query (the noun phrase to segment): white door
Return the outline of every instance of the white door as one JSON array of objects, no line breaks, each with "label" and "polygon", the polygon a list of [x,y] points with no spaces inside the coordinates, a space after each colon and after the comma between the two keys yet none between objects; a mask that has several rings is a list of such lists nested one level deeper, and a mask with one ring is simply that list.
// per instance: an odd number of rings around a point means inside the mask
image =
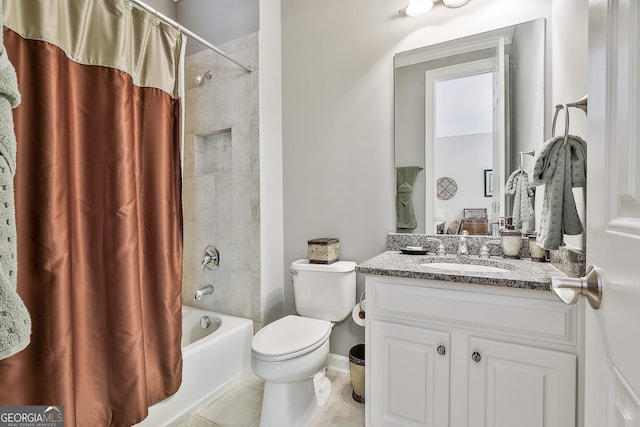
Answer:
[{"label": "white door", "polygon": [[587,427],[640,426],[640,33],[640,2],[636,0],[589,0],[589,101],[587,219],[587,263],[601,268],[602,302],[598,311],[586,304],[586,374],[585,423]]}]

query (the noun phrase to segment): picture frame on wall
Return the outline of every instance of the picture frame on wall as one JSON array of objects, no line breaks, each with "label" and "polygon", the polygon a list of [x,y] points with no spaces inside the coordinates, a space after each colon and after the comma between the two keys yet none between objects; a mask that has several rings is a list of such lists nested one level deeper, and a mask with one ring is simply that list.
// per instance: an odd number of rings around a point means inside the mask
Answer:
[{"label": "picture frame on wall", "polygon": [[484,172],[484,197],[492,197],[493,195],[492,191],[493,185],[493,170],[491,169],[485,169]]}]

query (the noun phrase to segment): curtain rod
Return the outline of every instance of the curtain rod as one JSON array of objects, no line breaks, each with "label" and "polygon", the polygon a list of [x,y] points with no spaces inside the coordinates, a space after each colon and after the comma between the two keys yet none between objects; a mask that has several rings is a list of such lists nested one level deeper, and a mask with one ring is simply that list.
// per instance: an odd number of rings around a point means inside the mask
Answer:
[{"label": "curtain rod", "polygon": [[247,66],[236,60],[200,36],[153,8],[146,4],[140,0],[128,0],[128,4],[134,3],[141,8],[154,15],[169,25],[175,28],[192,39],[198,42],[242,68],[248,73],[254,72],[253,67]]}]

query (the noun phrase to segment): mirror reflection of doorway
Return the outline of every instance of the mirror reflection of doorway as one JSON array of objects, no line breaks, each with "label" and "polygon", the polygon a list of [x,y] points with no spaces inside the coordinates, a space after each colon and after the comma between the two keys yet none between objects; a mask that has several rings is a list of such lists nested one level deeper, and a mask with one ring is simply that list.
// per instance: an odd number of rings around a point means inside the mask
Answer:
[{"label": "mirror reflection of doorway", "polygon": [[[435,183],[443,176],[447,175],[457,182],[460,197],[444,199],[427,195],[426,200],[434,204],[426,207],[428,224],[433,224],[431,230],[443,230],[456,233],[455,226],[461,223],[465,209],[483,209],[491,215],[496,202],[491,195],[499,192],[487,192],[485,186],[485,171],[494,169],[499,158],[496,148],[500,139],[496,134],[496,113],[497,109],[496,82],[497,71],[494,59],[486,59],[426,71],[426,155],[432,162],[432,173],[427,178],[427,193],[435,188]],[[477,228],[484,234],[490,232],[487,220],[483,227]]]}]

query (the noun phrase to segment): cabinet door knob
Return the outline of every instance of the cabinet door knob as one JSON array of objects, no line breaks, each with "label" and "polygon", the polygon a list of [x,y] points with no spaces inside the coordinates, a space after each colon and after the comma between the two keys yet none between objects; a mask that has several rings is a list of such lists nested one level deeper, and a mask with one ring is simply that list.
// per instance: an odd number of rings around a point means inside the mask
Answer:
[{"label": "cabinet door knob", "polygon": [[437,350],[438,354],[443,355],[443,356],[446,355],[446,348],[443,346],[441,345],[437,347]]},{"label": "cabinet door knob", "polygon": [[472,360],[477,363],[481,361],[481,357],[480,353],[477,352],[473,352],[471,358],[472,356]]}]

